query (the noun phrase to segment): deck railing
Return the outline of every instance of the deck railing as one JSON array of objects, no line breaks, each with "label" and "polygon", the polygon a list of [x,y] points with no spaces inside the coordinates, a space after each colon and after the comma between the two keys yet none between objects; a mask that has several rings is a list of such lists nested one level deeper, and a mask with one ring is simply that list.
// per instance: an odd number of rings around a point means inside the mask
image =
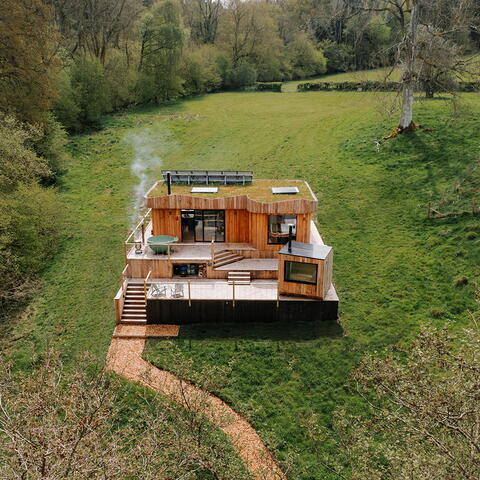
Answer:
[{"label": "deck railing", "polygon": [[145,214],[134,229],[130,233],[126,239],[124,243],[125,249],[125,259],[127,257],[129,250],[139,244],[140,244],[142,249],[144,249],[146,244],[146,232],[150,223],[151,223],[152,219],[151,209],[148,209]]},{"label": "deck railing", "polygon": [[[146,300],[163,300],[179,300],[188,301],[188,305],[192,307],[192,301],[205,300],[210,300],[231,301],[234,309],[238,302],[248,300],[264,300],[275,302],[278,309],[280,302],[279,282],[262,282],[262,286],[268,286],[273,287],[266,296],[256,297],[251,295],[251,292],[245,292],[243,288],[247,288],[251,285],[244,285],[240,284],[235,281],[230,282],[217,280],[212,282],[204,281],[200,283],[189,280],[182,281],[170,280],[162,280],[153,279],[151,283],[146,285],[151,276],[147,275],[145,282]],[[217,292],[221,285],[225,287],[221,293]],[[203,286],[202,291],[197,290],[199,285]]]}]

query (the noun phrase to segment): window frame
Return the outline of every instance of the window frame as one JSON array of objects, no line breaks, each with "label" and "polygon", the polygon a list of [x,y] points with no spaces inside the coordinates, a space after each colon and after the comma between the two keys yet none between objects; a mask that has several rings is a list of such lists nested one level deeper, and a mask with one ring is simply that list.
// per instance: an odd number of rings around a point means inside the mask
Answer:
[{"label": "window frame", "polygon": [[[304,262],[300,262],[292,260],[285,260],[284,263],[284,280],[285,282],[301,284],[310,285],[316,286],[318,283],[318,264],[316,263]],[[288,279],[287,276],[288,269],[287,268],[287,264],[289,263],[296,263],[304,265],[311,265],[315,267],[315,280],[316,281],[312,282],[297,280]]]},{"label": "window frame", "polygon": [[270,240],[270,217],[274,217],[272,216],[279,217],[294,217],[295,219],[295,232],[293,236],[292,235],[292,240],[296,240],[297,234],[298,219],[298,215],[294,214],[269,214],[267,217],[267,244],[270,245],[286,245],[288,242],[288,236],[287,238],[285,242],[286,243],[272,242]]}]

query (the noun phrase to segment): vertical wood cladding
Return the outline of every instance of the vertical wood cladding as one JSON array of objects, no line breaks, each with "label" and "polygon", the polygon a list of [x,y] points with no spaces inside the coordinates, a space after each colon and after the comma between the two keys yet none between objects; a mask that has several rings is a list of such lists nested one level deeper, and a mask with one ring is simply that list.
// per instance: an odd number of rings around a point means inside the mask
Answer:
[{"label": "vertical wood cladding", "polygon": [[[279,251],[283,245],[274,245],[268,244],[268,222],[269,214],[263,213],[253,213],[246,210],[237,209],[225,210],[225,239],[226,243],[248,243],[258,250],[273,253]],[[178,237],[182,242],[181,221],[181,210],[175,209],[152,209],[153,235],[169,235]],[[310,238],[311,218],[310,212],[305,214],[297,214],[296,240],[302,242],[309,242]]]},{"label": "vertical wood cladding", "polygon": [[181,211],[176,209],[152,209],[152,231],[153,235],[164,235],[177,236],[181,242]]},{"label": "vertical wood cladding", "polygon": [[[324,287],[324,282],[329,281],[324,278],[324,261],[322,260],[280,254],[279,257],[279,269],[278,273],[279,289],[280,294],[305,296],[314,298],[323,299],[330,286],[330,281],[327,286]],[[288,261],[313,264],[317,265],[317,281],[316,285],[286,281],[285,280],[285,262]]]},{"label": "vertical wood cladding", "polygon": [[225,217],[226,243],[250,243],[249,213],[248,211],[235,209],[236,210],[226,210]]}]

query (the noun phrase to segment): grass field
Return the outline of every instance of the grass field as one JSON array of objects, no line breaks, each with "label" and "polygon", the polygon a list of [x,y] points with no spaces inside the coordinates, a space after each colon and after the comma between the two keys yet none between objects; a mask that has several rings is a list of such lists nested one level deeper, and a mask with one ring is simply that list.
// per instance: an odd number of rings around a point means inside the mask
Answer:
[{"label": "grass field", "polygon": [[[60,348],[66,360],[73,360],[78,352],[88,349],[103,362],[113,330],[113,299],[123,265],[122,240],[126,233],[135,179],[129,169],[133,156],[131,136],[140,136],[166,168],[252,169],[259,178],[306,178],[319,198],[318,224],[325,241],[335,248],[334,278],[340,298],[341,320],[346,336],[334,328],[306,324],[300,327],[250,325],[238,330],[227,326],[182,328],[182,337],[175,341],[150,341],[146,356],[159,366],[176,371],[170,359],[179,352],[199,370],[206,365],[218,365],[229,371],[229,380],[215,392],[250,419],[281,460],[295,452],[295,468],[291,478],[328,479],[328,473],[319,466],[318,457],[330,448],[328,444],[314,445],[305,435],[303,420],[315,411],[327,427],[336,406],[343,403],[353,410],[359,408],[357,400],[345,388],[346,379],[365,351],[373,352],[395,343],[408,341],[423,323],[462,325],[468,321],[468,310],[474,307],[473,294],[480,270],[480,226],[477,217],[467,216],[434,222],[426,220],[426,205],[431,197],[439,197],[478,157],[477,121],[480,105],[477,95],[467,95],[464,115],[452,120],[447,104],[438,99],[417,104],[417,120],[434,131],[421,131],[376,145],[396,122],[379,116],[381,96],[367,93],[308,93],[298,95],[271,93],[222,93],[199,97],[160,108],[138,110],[108,118],[102,131],[71,138],[71,157],[61,190],[66,229],[56,257],[42,274],[43,288],[25,313],[3,330],[6,345],[18,367],[26,366],[33,356],[50,344]],[[152,182],[158,177],[159,163],[151,173]]]}]

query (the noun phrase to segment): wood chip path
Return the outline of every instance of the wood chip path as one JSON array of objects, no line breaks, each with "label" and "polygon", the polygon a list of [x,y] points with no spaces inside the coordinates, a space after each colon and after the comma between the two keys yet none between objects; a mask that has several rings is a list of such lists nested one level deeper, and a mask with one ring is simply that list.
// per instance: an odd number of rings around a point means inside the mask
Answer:
[{"label": "wood chip path", "polygon": [[[279,467],[252,426],[219,398],[206,392],[190,383],[180,379],[167,371],[161,370],[147,362],[141,357],[145,346],[145,338],[149,336],[146,330],[142,339],[139,334],[124,336],[120,334],[114,335],[107,357],[107,368],[130,380],[134,381],[146,386],[191,410],[201,411],[208,419],[228,436],[233,446],[244,462],[246,467],[255,480],[286,480],[286,476]],[[178,336],[178,329],[165,329],[163,336]],[[152,332],[157,336],[162,336],[160,331]]]}]

